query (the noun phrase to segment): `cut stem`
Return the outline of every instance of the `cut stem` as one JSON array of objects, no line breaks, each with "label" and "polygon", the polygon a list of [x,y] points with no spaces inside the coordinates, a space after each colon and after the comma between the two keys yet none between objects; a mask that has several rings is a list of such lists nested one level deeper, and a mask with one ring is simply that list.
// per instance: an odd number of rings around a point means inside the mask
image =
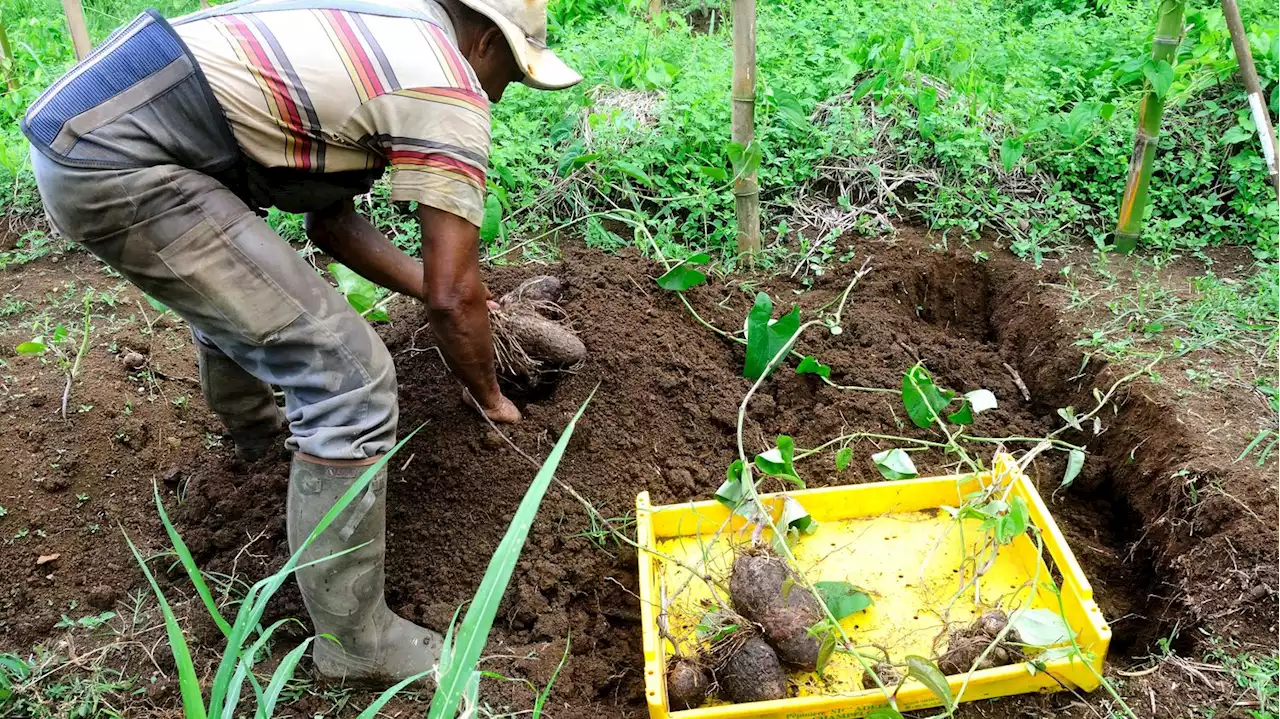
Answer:
[{"label": "cut stem", "polygon": [[[1147,82],[1147,91],[1139,108],[1134,150],[1130,161],[1127,180],[1119,211],[1119,217],[1115,237],[1115,248],[1128,254],[1134,250],[1141,235],[1144,216],[1148,202],[1149,187],[1164,106],[1164,96]],[[1158,67],[1162,64],[1172,65],[1182,33],[1182,24],[1185,0],[1162,0],[1159,6],[1156,32],[1152,46],[1152,60]]]}]

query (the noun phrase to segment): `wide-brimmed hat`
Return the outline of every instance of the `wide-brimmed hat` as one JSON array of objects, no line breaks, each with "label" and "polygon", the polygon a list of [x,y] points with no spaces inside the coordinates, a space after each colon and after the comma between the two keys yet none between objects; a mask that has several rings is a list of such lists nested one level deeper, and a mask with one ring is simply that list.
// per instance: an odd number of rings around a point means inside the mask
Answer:
[{"label": "wide-brimmed hat", "polygon": [[534,88],[550,90],[561,89],[574,85],[582,80],[582,76],[565,64],[547,45],[547,0],[459,0],[465,5],[489,18],[503,33],[524,74],[524,83]]}]

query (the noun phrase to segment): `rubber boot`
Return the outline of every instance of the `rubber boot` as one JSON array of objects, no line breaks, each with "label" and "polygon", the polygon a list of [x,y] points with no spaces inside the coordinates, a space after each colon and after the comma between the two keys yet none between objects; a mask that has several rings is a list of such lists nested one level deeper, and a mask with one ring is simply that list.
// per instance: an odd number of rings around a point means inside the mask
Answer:
[{"label": "rubber boot", "polygon": [[[355,501],[309,546],[300,563],[322,558],[364,543],[363,547],[295,573],[316,635],[330,634],[337,642],[320,636],[313,644],[313,655],[319,674],[331,679],[376,682],[388,685],[432,668],[439,660],[443,642],[440,634],[401,618],[388,609],[384,595],[384,580],[386,497],[386,471],[384,467]],[[291,550],[295,551],[323,517],[367,467],[324,465],[294,456],[288,492],[287,525]]]},{"label": "rubber boot", "polygon": [[253,461],[263,456],[277,440],[285,424],[284,412],[276,405],[270,385],[254,377],[225,355],[203,346],[198,339],[196,343],[201,388],[207,406],[219,416],[233,442],[235,454],[242,460]]}]

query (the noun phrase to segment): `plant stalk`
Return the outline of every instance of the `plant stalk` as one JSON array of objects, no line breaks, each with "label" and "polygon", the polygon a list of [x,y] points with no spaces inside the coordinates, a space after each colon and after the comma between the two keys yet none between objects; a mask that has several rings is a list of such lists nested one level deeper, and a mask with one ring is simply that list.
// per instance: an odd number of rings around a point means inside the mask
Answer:
[{"label": "plant stalk", "polygon": [[17,90],[18,86],[11,47],[5,28],[3,17],[0,17],[0,67],[3,71],[8,89],[11,91]]},{"label": "plant stalk", "polygon": [[1252,56],[1248,37],[1242,21],[1236,0],[1222,0],[1222,9],[1231,38],[1240,73],[1241,80],[1246,90],[1251,111],[1259,137],[1261,148],[1273,189],[1280,195],[1280,171],[1277,166],[1276,136]]},{"label": "plant stalk", "polygon": [[[1119,217],[1114,240],[1115,248],[1129,254],[1135,249],[1140,238],[1149,196],[1149,187],[1164,106],[1164,98],[1147,82],[1147,90],[1139,108],[1134,150],[1128,168],[1126,185],[1119,210]],[[1152,44],[1152,58],[1157,64],[1163,62],[1172,65],[1182,33],[1182,26],[1185,0],[1162,0],[1159,6],[1156,32]]]},{"label": "plant stalk", "polygon": [[88,32],[81,0],[61,0],[67,24],[72,38],[74,50],[77,61],[82,60],[92,50],[92,44]]},{"label": "plant stalk", "polygon": [[[754,123],[756,88],[756,0],[733,0],[733,63],[731,139],[745,149],[754,141]],[[737,246],[739,253],[747,253],[750,259],[760,250],[759,217],[759,186],[755,169],[735,177],[733,188],[737,226]]]}]

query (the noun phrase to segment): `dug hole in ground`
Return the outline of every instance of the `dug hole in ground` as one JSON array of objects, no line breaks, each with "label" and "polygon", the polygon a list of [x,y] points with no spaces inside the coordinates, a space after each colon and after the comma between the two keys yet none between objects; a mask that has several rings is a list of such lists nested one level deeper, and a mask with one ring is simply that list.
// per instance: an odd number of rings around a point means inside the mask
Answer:
[{"label": "dug hole in ground", "polygon": [[[54,371],[32,376],[22,392],[3,397],[3,453],[11,470],[0,477],[7,539],[20,524],[32,531],[0,550],[0,649],[16,652],[43,642],[88,650],[94,641],[56,626],[69,604],[124,613],[147,594],[116,526],[121,525],[147,555],[170,548],[150,500],[153,478],[201,568],[235,587],[278,569],[288,557],[283,513],[288,461],[283,449],[252,466],[240,463],[215,439],[220,427],[200,406],[193,352],[172,319],[152,317],[95,342],[146,353],[165,400],[122,402],[146,384],[107,351],[94,351],[71,404],[101,401],[102,410],[52,421],[64,384]],[[1183,717],[1189,706],[1212,706],[1223,716],[1250,716],[1229,677],[1147,657],[1167,652],[1194,661],[1224,644],[1239,650],[1275,649],[1277,565],[1276,461],[1234,463],[1240,448],[1217,430],[1238,419],[1239,408],[1218,395],[1181,398],[1168,386],[1140,378],[1123,386],[1102,417],[1102,433],[1068,431],[1062,438],[1088,446],[1089,457],[1073,487],[1055,493],[1065,468],[1061,453],[1040,454],[1028,469],[1088,575],[1113,634],[1108,676],[1139,716]],[[1063,296],[1045,285],[1050,275],[998,251],[979,264],[969,251],[937,251],[933,238],[902,228],[887,239],[858,239],[853,262],[831,268],[810,288],[782,277],[738,275],[694,288],[685,295],[704,320],[736,331],[758,291],[769,292],[780,310],[797,302],[806,318],[839,294],[867,255],[872,267],[850,296],[840,336],[808,331],[797,348],[829,365],[837,383],[897,389],[907,368],[923,360],[941,387],[995,392],[1000,407],[978,416],[975,434],[1040,438],[1061,426],[1059,407],[1093,407],[1093,395],[1132,370],[1085,359],[1074,343],[1080,329],[1060,313]],[[540,460],[595,384],[601,389],[574,435],[557,473],[620,527],[630,527],[637,493],[648,490],[655,505],[711,499],[735,457],[738,407],[752,381],[742,378],[743,347],[701,326],[675,296],[652,283],[662,269],[628,250],[615,257],[568,244],[552,266],[494,268],[486,279],[497,295],[534,273],[556,274],[566,285],[561,303],[587,347],[588,361],[575,373],[515,395],[525,420],[502,431],[524,452]],[[397,362],[402,431],[426,425],[390,464],[387,600],[396,612],[441,631],[470,598],[535,470],[461,401],[457,383],[443,366],[419,307],[392,305],[393,324],[379,328]],[[481,668],[520,681],[484,680],[480,695],[496,715],[527,710],[562,662],[546,712],[556,719],[646,716],[635,551],[602,533],[579,502],[554,486],[545,499],[495,623]],[[805,449],[853,431],[935,438],[909,424],[896,395],[840,391],[786,369],[767,379],[748,406],[745,434],[749,454],[765,450],[783,433]],[[138,627],[112,661],[116,668],[150,677],[136,715],[172,715],[180,701],[163,632]],[[1101,692],[1016,697],[965,705],[959,717],[1108,716],[1113,703]],[[199,661],[213,661],[221,639],[179,568],[153,562],[193,636]],[[883,481],[868,457],[889,445],[862,441],[848,469],[836,471],[832,452],[818,453],[796,465],[809,487]],[[354,716],[374,695],[309,685],[290,709],[300,716]],[[110,286],[90,259],[82,255],[28,266],[23,279],[55,293],[69,277]],[[293,584],[278,595],[264,620],[307,616]],[[913,456],[922,476],[944,474],[952,459],[926,451]],[[407,694],[383,710],[390,716],[418,716],[423,707]],[[198,406],[178,407],[179,392]]]}]

